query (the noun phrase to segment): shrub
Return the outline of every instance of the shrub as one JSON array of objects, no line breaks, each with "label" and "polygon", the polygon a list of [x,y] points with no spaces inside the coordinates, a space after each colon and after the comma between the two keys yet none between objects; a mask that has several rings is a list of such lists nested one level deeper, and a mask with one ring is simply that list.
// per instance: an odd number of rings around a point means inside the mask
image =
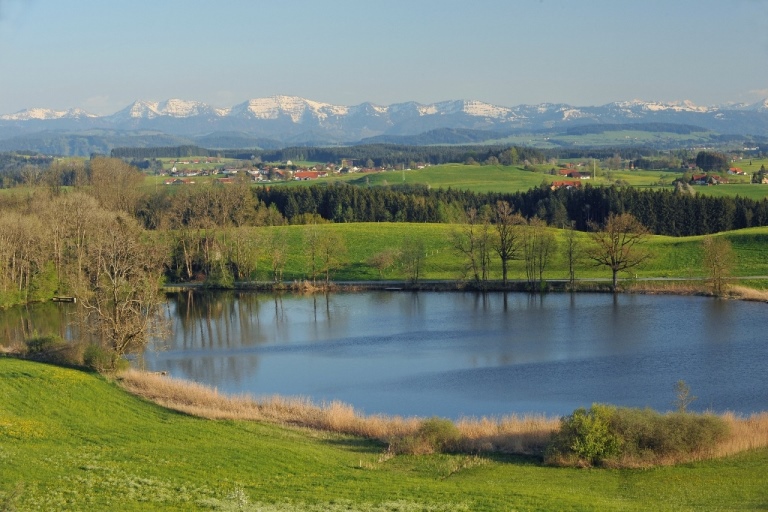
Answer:
[{"label": "shrub", "polygon": [[676,412],[664,414],[648,409],[621,408],[595,404],[589,410],[581,409],[562,419],[560,431],[554,434],[547,450],[546,459],[548,463],[563,465],[587,465],[615,463],[621,459],[623,465],[638,465],[667,460],[683,460],[704,452],[713,450],[717,444],[728,436],[728,426],[724,418],[713,415]]},{"label": "shrub", "polygon": [[217,265],[213,265],[203,284],[204,288],[223,289],[234,289],[234,277],[230,269],[223,265],[215,264]]},{"label": "shrub", "polygon": [[38,336],[25,340],[24,345],[26,356],[32,359],[55,364],[66,365],[78,365],[82,364],[82,352],[79,345],[67,342],[58,336],[50,336]]},{"label": "shrub", "polygon": [[25,340],[27,352],[30,356],[39,355],[49,353],[52,351],[59,350],[67,343],[60,338],[55,336],[39,336]]},{"label": "shrub", "polygon": [[107,371],[117,371],[127,369],[129,365],[128,361],[121,358],[115,359],[116,356],[114,352],[103,347],[97,344],[90,344],[85,349],[83,355],[83,364],[87,367],[101,373]]},{"label": "shrub", "polygon": [[433,417],[423,421],[416,432],[389,440],[389,452],[400,454],[423,454],[447,452],[455,450],[461,438],[461,433],[454,423],[447,419]]},{"label": "shrub", "polygon": [[620,438],[611,431],[610,424],[611,419],[616,409],[610,406],[598,404],[594,404],[589,410],[582,408],[577,409],[570,415],[562,418],[559,432],[554,435],[551,443],[547,450],[547,459],[551,462],[559,460],[565,460],[590,465],[597,463],[604,459],[618,454],[620,447]]}]

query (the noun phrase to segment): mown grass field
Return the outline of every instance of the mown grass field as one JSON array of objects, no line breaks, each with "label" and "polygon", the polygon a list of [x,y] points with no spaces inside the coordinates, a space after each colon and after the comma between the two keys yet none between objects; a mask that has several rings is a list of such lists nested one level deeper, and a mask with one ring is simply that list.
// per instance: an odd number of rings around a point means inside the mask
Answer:
[{"label": "mown grass field", "polygon": [[[417,239],[423,241],[425,249],[424,272],[422,278],[426,280],[459,280],[463,274],[464,260],[452,247],[451,234],[462,227],[454,225],[440,224],[376,223],[355,223],[351,224],[321,224],[317,229],[337,232],[343,239],[347,250],[347,262],[332,277],[337,280],[379,280],[379,272],[367,262],[376,253],[402,247],[405,239]],[[640,267],[620,276],[624,278],[683,278],[704,277],[708,274],[702,266],[702,237],[681,237],[651,236],[645,246],[653,256]],[[768,226],[717,234],[731,241],[736,257],[732,271],[734,277],[743,276],[768,275]],[[284,226],[265,228],[249,228],[268,235],[275,231],[283,233],[289,243],[289,253],[284,275],[286,281],[307,279],[307,264],[304,241],[305,226]],[[545,273],[545,279],[568,279],[568,263],[563,251],[565,244],[563,230],[552,229],[559,244]],[[610,278],[610,271],[582,258],[578,263],[576,278]],[[510,266],[509,279],[526,279],[523,261],[513,261]],[[402,269],[396,265],[384,274],[383,279],[398,280],[408,278]],[[270,280],[268,261],[263,257],[258,268],[258,279]],[[500,263],[494,254],[491,279],[501,279]],[[590,238],[587,233],[575,233],[582,248],[589,246]]]},{"label": "mown grass field", "polygon": [[384,457],[383,446],[357,438],[285,428],[253,422],[204,420],[172,412],[131,396],[99,375],[0,357],[0,508],[4,510],[183,510],[350,511],[643,510],[758,510],[768,502],[765,480],[768,450],[758,450],[719,460],[646,470],[587,470],[543,467],[537,460],[521,457],[446,455]]}]

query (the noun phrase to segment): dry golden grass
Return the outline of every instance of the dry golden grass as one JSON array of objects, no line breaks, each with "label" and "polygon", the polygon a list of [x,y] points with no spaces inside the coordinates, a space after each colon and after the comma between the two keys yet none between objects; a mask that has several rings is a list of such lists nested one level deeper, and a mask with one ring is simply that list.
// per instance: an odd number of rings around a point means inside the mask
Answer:
[{"label": "dry golden grass", "polygon": [[768,446],[768,412],[763,412],[744,417],[736,415],[732,413],[726,413],[723,416],[729,426],[729,435],[727,439],[718,445],[713,456],[718,457],[722,457],[753,449],[763,448]]},{"label": "dry golden grass", "polygon": [[646,281],[642,282],[635,282],[624,287],[624,290],[629,293],[659,294],[670,295],[710,295],[711,291],[706,285],[699,282],[673,281]]},{"label": "dry golden grass", "polygon": [[[228,396],[206,386],[161,375],[135,370],[129,370],[119,375],[118,379],[121,386],[128,391],[167,408],[203,418],[259,421],[352,435],[380,441],[387,444],[396,439],[415,434],[425,420],[418,418],[389,417],[381,415],[363,416],[352,407],[337,401],[318,405],[305,398],[287,398],[276,396],[257,399],[246,395]],[[461,435],[457,448],[464,453],[503,453],[542,456],[551,436],[560,426],[560,419],[540,415],[511,416],[499,419],[485,418],[463,418],[455,423]],[[729,436],[713,449],[706,452],[689,454],[676,458],[613,461],[610,465],[618,467],[646,467],[650,465],[667,465],[726,456],[753,449],[768,447],[768,412],[744,417],[729,413],[723,416],[729,427]]]},{"label": "dry golden grass", "polygon": [[[713,294],[710,286],[705,283],[697,282],[673,282],[650,282],[634,283],[626,287],[625,290],[630,293],[660,294],[679,295],[695,295],[712,296]],[[768,290],[761,290],[739,285],[726,285],[723,297],[738,300],[768,302]]]},{"label": "dry golden grass", "polygon": [[[129,370],[119,375],[120,385],[128,391],[167,408],[205,418],[262,421],[359,436],[388,443],[393,439],[414,434],[422,424],[423,419],[381,415],[363,416],[349,405],[336,401],[318,405],[305,398],[287,398],[276,396],[257,399],[246,395],[228,396],[205,386],[156,374],[134,370]],[[462,435],[460,446],[462,451],[475,452],[484,451],[525,454],[541,454],[551,433],[559,426],[559,419],[540,416],[509,416],[498,420],[485,418],[477,419],[463,419],[457,422],[457,426]]]},{"label": "dry golden grass", "polygon": [[559,428],[560,423],[558,418],[547,417],[543,415],[527,415],[523,416],[511,415],[500,419],[480,418],[462,418],[456,424],[462,435],[460,446],[463,450],[471,453],[480,452],[494,452],[530,455],[541,455],[550,439],[551,434]]},{"label": "dry golden grass", "polygon": [[735,285],[727,287],[727,296],[730,297],[742,300],[768,302],[768,290],[759,290],[742,286]]}]

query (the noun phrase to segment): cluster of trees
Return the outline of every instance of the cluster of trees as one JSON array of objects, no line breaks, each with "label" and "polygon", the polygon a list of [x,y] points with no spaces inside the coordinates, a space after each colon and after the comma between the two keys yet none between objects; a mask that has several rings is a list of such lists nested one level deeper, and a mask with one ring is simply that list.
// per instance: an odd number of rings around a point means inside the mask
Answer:
[{"label": "cluster of trees", "polygon": [[223,157],[223,151],[205,149],[194,145],[182,145],[184,146],[162,147],[120,147],[112,149],[110,156],[114,158],[142,160],[146,159],[169,158],[187,158],[195,156],[202,157],[214,157],[219,158]]},{"label": "cluster of trees", "polygon": [[28,194],[4,194],[0,200],[0,306],[46,299],[59,295],[76,297],[79,308],[82,332],[92,335],[107,356],[106,365],[113,367],[125,353],[143,347],[154,328],[159,325],[160,284],[167,255],[164,247],[147,238],[145,231],[133,215],[136,198],[136,185],[144,176],[119,160],[95,159],[83,175],[82,189],[65,192],[54,186],[40,186]]},{"label": "cluster of trees", "polygon": [[763,183],[763,181],[766,177],[767,174],[768,176],[768,171],[766,170],[764,165],[761,165],[761,168],[755,173],[753,173],[751,180],[752,183]]},{"label": "cluster of trees", "polygon": [[729,169],[730,165],[728,158],[725,154],[719,152],[705,151],[700,151],[697,155],[695,160],[696,166],[705,172],[717,172],[726,171]]}]

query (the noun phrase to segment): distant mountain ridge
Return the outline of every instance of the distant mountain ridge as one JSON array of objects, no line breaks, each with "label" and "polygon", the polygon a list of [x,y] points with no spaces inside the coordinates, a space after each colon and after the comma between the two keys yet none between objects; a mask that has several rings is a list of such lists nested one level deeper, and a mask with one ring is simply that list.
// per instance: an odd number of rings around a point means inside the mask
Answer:
[{"label": "distant mountain ridge", "polygon": [[[419,137],[425,143],[440,143],[438,134],[444,134],[449,141],[465,140],[480,141],[485,137],[480,132],[489,132],[488,139],[519,131],[562,130],[582,125],[649,123],[691,125],[722,134],[768,136],[768,99],[752,104],[716,106],[698,106],[689,101],[669,102],[623,101],[597,106],[578,107],[562,103],[545,103],[537,105],[499,106],[476,100],[451,100],[428,104],[406,102],[383,106],[367,102],[352,106],[335,105],[293,96],[273,96],[249,100],[227,108],[217,108],[201,102],[177,99],[158,101],[136,101],[122,110],[106,116],[97,116],[79,108],[61,111],[41,108],[32,108],[11,114],[0,115],[0,150],[34,148],[21,146],[29,143],[30,135],[44,132],[49,139],[57,134],[68,137],[85,136],[100,137],[105,148],[111,146],[110,137],[117,135],[125,142],[129,133],[140,133],[141,144],[152,144],[150,133],[181,140],[196,141],[201,138],[227,146],[237,140],[241,142],[262,140],[285,145],[310,145],[353,144],[365,140],[406,140],[410,137]],[[232,140],[223,134],[238,134]]]}]

